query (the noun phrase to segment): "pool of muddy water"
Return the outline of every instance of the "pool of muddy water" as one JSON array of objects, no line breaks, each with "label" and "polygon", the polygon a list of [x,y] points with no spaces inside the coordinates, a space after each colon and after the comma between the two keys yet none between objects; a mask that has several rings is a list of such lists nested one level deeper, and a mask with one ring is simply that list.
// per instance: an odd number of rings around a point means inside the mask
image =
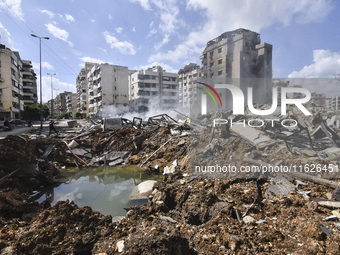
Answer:
[{"label": "pool of muddy water", "polygon": [[37,201],[42,203],[45,199],[53,205],[58,201],[67,200],[73,201],[79,206],[89,206],[94,210],[106,215],[119,216],[124,216],[126,212],[125,208],[148,202],[145,200],[130,200],[130,196],[134,188],[140,183],[147,180],[158,180],[162,179],[162,175],[153,175],[145,173],[143,169],[132,167],[117,167],[101,166],[94,168],[89,168],[84,170],[74,169],[66,169],[61,175],[59,185],[50,187],[44,190],[37,191],[31,196]]}]

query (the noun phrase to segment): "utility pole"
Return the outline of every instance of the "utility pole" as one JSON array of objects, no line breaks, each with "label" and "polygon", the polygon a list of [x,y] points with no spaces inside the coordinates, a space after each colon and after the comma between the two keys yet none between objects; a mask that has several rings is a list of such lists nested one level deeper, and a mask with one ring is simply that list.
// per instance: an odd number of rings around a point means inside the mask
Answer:
[{"label": "utility pole", "polygon": [[41,128],[41,132],[43,128],[43,113],[42,96],[42,75],[41,58],[41,39],[45,39],[47,40],[50,38],[48,37],[42,37],[32,34],[30,35],[33,37],[35,37],[39,39],[39,44],[40,60],[40,114]]}]

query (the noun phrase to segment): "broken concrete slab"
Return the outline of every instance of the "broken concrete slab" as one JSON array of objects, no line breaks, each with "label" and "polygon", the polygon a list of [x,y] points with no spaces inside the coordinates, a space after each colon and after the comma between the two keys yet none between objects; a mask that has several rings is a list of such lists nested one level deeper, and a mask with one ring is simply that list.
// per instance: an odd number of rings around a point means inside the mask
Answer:
[{"label": "broken concrete slab", "polygon": [[340,148],[334,147],[332,147],[318,152],[318,156],[322,158],[322,159],[331,160],[340,160]]},{"label": "broken concrete slab", "polygon": [[266,194],[268,194],[269,199],[273,199],[275,197],[273,196],[287,195],[291,192],[295,190],[295,185],[287,180],[287,179],[280,175],[276,177],[271,181],[275,184],[272,184],[267,187]]},{"label": "broken concrete slab", "polygon": [[261,131],[257,129],[248,126],[238,125],[234,125],[229,129],[233,132],[237,134],[252,144],[259,150],[272,146],[277,143],[276,141],[267,136]]}]

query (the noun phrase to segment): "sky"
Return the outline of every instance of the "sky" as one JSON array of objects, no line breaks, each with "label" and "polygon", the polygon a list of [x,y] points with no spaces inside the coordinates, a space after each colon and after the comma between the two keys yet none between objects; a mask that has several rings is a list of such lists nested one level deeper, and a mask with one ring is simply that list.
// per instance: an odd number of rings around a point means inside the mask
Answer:
[{"label": "sky", "polygon": [[131,70],[145,69],[155,65],[160,65],[167,71],[176,72],[190,62],[200,64],[200,57],[208,41],[227,31],[243,28],[259,33],[262,41],[273,45],[273,78],[332,78],[329,87],[314,85],[312,92],[325,93],[328,97],[335,93],[340,94],[340,86],[334,80],[334,75],[340,73],[340,0],[252,0],[124,0],[51,0],[47,1],[31,0],[0,0],[0,23],[1,43],[14,51],[18,51],[22,59],[31,60],[39,76],[39,39],[31,36],[33,34],[51,39],[42,41],[42,77],[43,103],[51,99],[51,80],[47,73],[57,73],[53,77],[53,94],[65,91],[76,91],[76,77],[86,61],[126,66]]}]

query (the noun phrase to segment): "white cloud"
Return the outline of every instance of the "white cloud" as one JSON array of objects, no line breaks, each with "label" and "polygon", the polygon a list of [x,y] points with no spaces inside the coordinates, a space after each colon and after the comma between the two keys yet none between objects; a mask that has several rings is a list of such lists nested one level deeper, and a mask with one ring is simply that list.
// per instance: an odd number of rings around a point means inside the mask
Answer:
[{"label": "white cloud", "polygon": [[122,27],[118,27],[115,29],[117,33],[121,33],[123,30],[123,28]]},{"label": "white cloud", "polygon": [[13,14],[23,20],[24,20],[24,17],[21,6],[21,0],[5,0],[1,2],[0,3],[0,7],[3,8],[8,8],[11,12]]},{"label": "white cloud", "polygon": [[62,29],[61,29],[50,23],[49,24],[45,24],[45,25],[50,33],[55,37],[68,43],[70,47],[73,47],[73,43],[69,41],[68,40],[69,34],[66,30]]},{"label": "white cloud", "polygon": [[[54,70],[54,67],[49,63],[45,61],[41,63],[42,65],[42,69],[53,70]],[[32,62],[33,67],[37,73],[39,73],[40,67],[40,63]]]},{"label": "white cloud", "polygon": [[1,22],[0,23],[0,27],[1,43],[4,44],[6,47],[11,48],[12,48],[12,42],[10,38],[10,34],[7,29],[3,26]]},{"label": "white cloud", "polygon": [[157,33],[157,30],[155,29],[151,29],[148,34],[147,37],[148,38],[152,36]]},{"label": "white cloud", "polygon": [[113,17],[110,13],[108,17],[109,20],[113,20]]},{"label": "white cloud", "polygon": [[92,23],[95,23],[97,21],[94,19],[90,19],[91,24]]},{"label": "white cloud", "polygon": [[51,18],[52,18],[56,15],[54,13],[48,10],[41,10],[41,13],[43,13],[47,15]]},{"label": "white cloud", "polygon": [[[58,76],[53,76],[53,97],[54,99],[56,97],[56,93],[59,94],[65,91],[72,92],[76,92],[76,88],[75,84],[72,84],[64,82],[59,80]],[[52,96],[51,85],[51,80],[50,76],[42,76],[42,99],[43,103],[45,103],[50,100],[51,100]],[[40,101],[40,90],[38,87],[37,95],[38,93],[39,103]],[[39,81],[39,76],[38,74],[37,80]]]},{"label": "white cloud", "polygon": [[[86,57],[79,58],[84,62],[100,63],[98,64],[102,63],[106,63],[113,64],[110,62],[106,61],[96,58],[86,56]],[[84,65],[84,63],[80,63],[82,64],[79,66],[83,67]]]},{"label": "white cloud", "polygon": [[333,77],[335,75],[340,73],[340,52],[333,52],[329,50],[320,49],[313,51],[313,63],[309,65],[305,66],[299,71],[295,71],[288,75],[289,78],[312,78]]},{"label": "white cloud", "polygon": [[150,4],[148,0],[129,0],[132,2],[137,2],[146,10],[151,10],[151,8]]},{"label": "white cloud", "polygon": [[136,53],[136,51],[133,45],[133,44],[130,43],[126,41],[119,41],[114,35],[109,32],[106,31],[103,33],[106,41],[110,46],[112,49],[116,49],[121,53],[125,55],[135,55]]},{"label": "white cloud", "polygon": [[66,21],[70,23],[70,22],[74,22],[75,21],[74,17],[69,14],[65,14],[65,17]]},{"label": "white cloud", "polygon": [[135,32],[136,32],[136,30],[135,25],[133,28],[132,26],[132,31]]},{"label": "white cloud", "polygon": [[[159,52],[149,57],[149,62],[158,61],[171,61],[176,63],[188,59],[188,57],[196,56],[200,54],[205,46],[206,42],[218,36],[224,32],[234,30],[240,28],[246,28],[257,32],[274,24],[280,24],[287,26],[293,23],[302,23],[317,22],[323,19],[329,13],[332,8],[330,0],[319,0],[313,1],[303,0],[299,1],[291,0],[282,0],[270,1],[266,0],[250,1],[218,0],[189,0],[187,7],[188,12],[194,10],[202,14],[202,23],[196,24],[197,30],[190,33],[184,41],[173,49],[166,52]],[[163,14],[161,27],[166,35],[166,30],[171,31],[176,28],[177,24],[174,16]],[[158,0],[158,6],[162,2]],[[169,22],[167,26],[162,24]]]}]

